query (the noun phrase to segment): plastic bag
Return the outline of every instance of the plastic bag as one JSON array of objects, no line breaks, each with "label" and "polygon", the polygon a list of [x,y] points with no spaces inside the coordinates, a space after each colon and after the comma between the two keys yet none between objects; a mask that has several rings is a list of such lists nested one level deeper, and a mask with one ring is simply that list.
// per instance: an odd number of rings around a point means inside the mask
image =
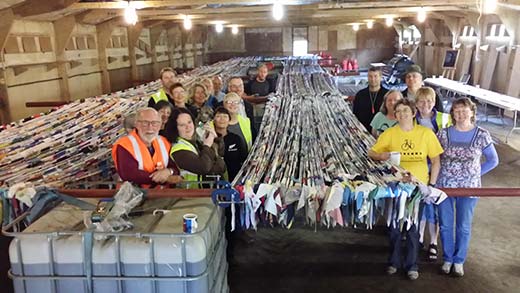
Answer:
[{"label": "plastic bag", "polygon": [[[132,209],[141,203],[144,197],[144,193],[140,189],[136,188],[129,182],[124,182],[121,187],[114,197],[113,206],[104,219],[98,223],[93,223],[91,219],[92,212],[85,213],[84,218],[84,223],[87,228],[95,231],[96,232],[120,232],[132,228],[133,224],[129,221],[124,219],[123,216],[127,215]],[[100,234],[95,234],[95,239],[99,240],[108,238]]]}]

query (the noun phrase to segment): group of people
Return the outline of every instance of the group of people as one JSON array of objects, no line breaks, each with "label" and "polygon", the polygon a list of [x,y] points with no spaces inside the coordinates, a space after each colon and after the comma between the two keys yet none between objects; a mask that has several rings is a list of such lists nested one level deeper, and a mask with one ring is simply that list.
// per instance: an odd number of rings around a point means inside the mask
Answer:
[{"label": "group of people", "polygon": [[[197,188],[210,175],[219,175],[231,181],[237,175],[255,139],[256,131],[253,121],[253,107],[246,99],[243,81],[239,76],[228,79],[226,95],[222,90],[222,79],[218,76],[204,79],[193,85],[189,91],[189,104],[183,84],[177,81],[174,69],[166,68],[161,71],[162,88],[149,99],[148,107],[140,109],[124,122],[129,134],[119,140],[113,145],[112,153],[117,171],[122,180],[129,181],[144,187],[153,187],[158,185],[183,183],[189,188]],[[442,103],[432,88],[424,87],[422,83],[423,75],[419,67],[414,65],[405,73],[406,91],[387,90],[381,86],[381,71],[372,67],[368,73],[368,87],[358,92],[353,104],[353,112],[360,121],[378,140],[367,153],[372,160],[387,161],[393,152],[400,152],[400,166],[409,172],[409,179],[432,187],[460,188],[481,186],[481,176],[498,166],[498,157],[489,132],[476,125],[477,106],[468,98],[461,98],[453,102],[449,114],[443,112]],[[439,228],[443,251],[442,273],[464,276],[463,267],[470,241],[472,217],[478,198],[474,197],[449,197],[438,205],[422,204],[419,227],[402,228],[396,223],[391,223],[389,234],[391,251],[387,273],[394,274],[400,269],[404,269],[411,280],[418,279],[418,253],[424,241],[425,231],[429,232],[430,242],[427,248],[429,260],[437,260],[437,243]],[[259,74],[253,83],[255,89],[265,91],[266,68],[262,64],[258,69]],[[402,236],[406,236],[406,255],[403,262],[401,255]]]},{"label": "group of people", "polygon": [[[409,172],[408,179],[427,186],[441,188],[473,188],[481,186],[481,176],[498,166],[498,156],[488,131],[476,125],[477,106],[468,98],[464,97],[453,102],[449,114],[443,112],[442,103],[433,89],[422,85],[423,75],[419,66],[413,64],[405,74],[407,89],[402,92],[395,90],[388,91],[381,86],[381,71],[376,68],[371,68],[368,73],[368,87],[358,92],[353,104],[353,112],[363,125],[377,138],[376,142],[368,152],[368,156],[373,160],[384,161],[389,160],[392,152],[400,153],[400,166]],[[470,239],[473,213],[478,197],[449,197],[437,206],[433,204],[422,204],[419,226],[413,225],[408,229],[400,227],[398,223],[391,223],[389,228],[390,250],[388,274],[393,275],[400,269],[404,269],[409,279],[414,280],[419,277],[418,266],[418,253],[424,241],[425,230],[429,232],[430,242],[427,248],[428,258],[434,262],[437,258],[437,241],[439,228],[442,243],[443,257],[442,272],[460,277],[464,275],[463,265],[465,261]],[[401,255],[401,242],[404,235],[406,239],[406,254],[403,261]]]},{"label": "group of people", "polygon": [[[123,124],[128,133],[114,144],[112,154],[116,169],[121,179],[145,187],[153,187],[163,185],[181,184],[188,188],[198,188],[200,181],[214,180],[217,175],[231,181],[237,175],[251,148],[256,137],[256,131],[253,121],[253,106],[246,99],[249,95],[245,93],[243,80],[239,77],[231,77],[227,82],[228,93],[224,93],[222,79],[219,75],[205,78],[193,84],[186,95],[186,89],[177,77],[173,68],[163,68],[160,73],[161,88],[149,99],[148,106],[126,116]],[[266,89],[261,85],[266,85],[267,67],[261,64],[258,68],[258,75],[252,82],[253,89],[265,94]]]}]

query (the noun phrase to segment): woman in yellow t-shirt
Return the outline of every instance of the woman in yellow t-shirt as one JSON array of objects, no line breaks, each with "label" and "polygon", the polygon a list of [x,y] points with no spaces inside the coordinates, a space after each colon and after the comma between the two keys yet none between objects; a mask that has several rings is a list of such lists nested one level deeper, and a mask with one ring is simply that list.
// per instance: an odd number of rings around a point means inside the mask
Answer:
[{"label": "woman in yellow t-shirt", "polygon": [[[389,159],[391,152],[399,152],[401,156],[400,162],[400,166],[408,171],[419,181],[425,184],[435,185],[440,169],[440,155],[443,150],[437,138],[431,129],[414,123],[414,119],[416,112],[415,102],[407,99],[403,99],[396,103],[394,107],[395,114],[398,124],[388,129],[380,135],[375,144],[368,152],[368,156],[374,160],[385,161]],[[413,224],[410,229],[406,232],[407,238],[406,243],[407,249],[404,266],[402,266],[407,272],[409,279],[414,280],[419,276],[418,272],[417,259],[419,247],[419,236],[417,227]],[[389,258],[389,266],[387,269],[387,274],[394,274],[401,266],[401,255],[400,250],[401,232],[398,225],[393,222],[390,226],[390,236],[391,254]],[[431,170],[429,175],[428,169],[427,158],[429,158],[431,163]]]}]

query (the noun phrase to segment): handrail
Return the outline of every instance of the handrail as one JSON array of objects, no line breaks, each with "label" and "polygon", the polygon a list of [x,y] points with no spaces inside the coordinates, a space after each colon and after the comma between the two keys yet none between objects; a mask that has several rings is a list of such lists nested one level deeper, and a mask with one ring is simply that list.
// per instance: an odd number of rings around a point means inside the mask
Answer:
[{"label": "handrail", "polygon": [[481,188],[439,188],[442,190],[450,197],[469,197],[473,196],[484,197],[520,197],[520,187],[514,188],[508,188],[486,187]]},{"label": "handrail", "polygon": [[[506,188],[487,187],[483,188],[441,188],[449,197],[469,197],[473,196],[486,197],[520,197],[520,188]],[[146,196],[149,198],[164,198],[187,197],[197,198],[198,197],[210,197],[212,192],[215,189],[170,189],[149,189]],[[111,197],[118,191],[113,189],[60,189],[59,192],[75,197],[90,198],[102,198]]]},{"label": "handrail", "polygon": [[248,97],[243,97],[243,99],[251,103],[256,104],[263,104],[267,102],[268,100],[267,96],[246,96]]},{"label": "handrail", "polygon": [[71,102],[63,101],[39,101],[37,102],[27,102],[26,101],[25,106],[29,108],[36,107],[56,107],[64,105],[69,103]]}]

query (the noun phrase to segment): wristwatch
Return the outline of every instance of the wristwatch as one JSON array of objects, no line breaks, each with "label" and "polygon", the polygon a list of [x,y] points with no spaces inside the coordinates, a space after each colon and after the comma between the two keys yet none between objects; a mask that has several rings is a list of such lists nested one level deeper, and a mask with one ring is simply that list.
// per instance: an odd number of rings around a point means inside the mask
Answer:
[{"label": "wristwatch", "polygon": [[436,184],[434,183],[429,183],[428,186],[435,187],[436,187]]}]

